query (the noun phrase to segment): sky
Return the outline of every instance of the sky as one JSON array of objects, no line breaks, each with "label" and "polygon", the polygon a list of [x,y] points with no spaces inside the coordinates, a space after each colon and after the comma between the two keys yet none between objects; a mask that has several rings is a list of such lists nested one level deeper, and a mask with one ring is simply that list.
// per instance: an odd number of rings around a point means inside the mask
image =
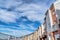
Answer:
[{"label": "sky", "polygon": [[48,10],[51,5],[55,0],[0,0],[0,32],[5,34],[12,35],[17,37],[21,37],[22,36],[27,35],[34,32],[34,31],[38,29],[38,28],[44,21],[45,12],[47,11],[47,8]]}]

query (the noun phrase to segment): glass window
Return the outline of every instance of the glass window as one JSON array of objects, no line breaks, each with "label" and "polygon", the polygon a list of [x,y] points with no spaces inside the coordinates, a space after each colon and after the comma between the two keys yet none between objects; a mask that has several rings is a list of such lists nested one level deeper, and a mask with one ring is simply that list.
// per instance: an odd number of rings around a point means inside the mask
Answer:
[{"label": "glass window", "polygon": [[60,40],[60,38],[57,38],[57,40]]}]

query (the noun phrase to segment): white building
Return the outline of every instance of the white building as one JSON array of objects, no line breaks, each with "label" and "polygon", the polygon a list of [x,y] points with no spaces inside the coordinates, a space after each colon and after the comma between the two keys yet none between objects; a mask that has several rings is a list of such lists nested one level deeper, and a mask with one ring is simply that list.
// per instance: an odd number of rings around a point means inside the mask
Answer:
[{"label": "white building", "polygon": [[12,36],[13,38],[14,36],[9,35],[1,33],[0,34],[0,40],[10,40]]},{"label": "white building", "polygon": [[[60,37],[60,0],[58,0],[58,1],[54,3],[55,8],[55,12],[58,20],[58,29],[59,27],[58,33],[59,34],[55,35],[56,40]],[[60,39],[59,38],[59,40],[60,40]]]},{"label": "white building", "polygon": [[60,0],[51,5],[50,9],[47,10],[46,15],[46,19],[47,31],[47,35],[49,40],[58,40],[60,33],[60,25],[59,27],[60,23]]}]

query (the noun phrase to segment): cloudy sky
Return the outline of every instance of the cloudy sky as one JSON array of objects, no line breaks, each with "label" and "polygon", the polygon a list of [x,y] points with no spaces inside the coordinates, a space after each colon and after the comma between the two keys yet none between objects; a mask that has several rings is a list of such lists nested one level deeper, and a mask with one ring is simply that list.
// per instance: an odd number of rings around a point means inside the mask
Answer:
[{"label": "cloudy sky", "polygon": [[55,0],[0,0],[0,32],[3,33],[10,35],[17,36],[18,37],[26,35],[31,33],[35,31],[43,22],[44,15],[46,11],[51,5]]}]

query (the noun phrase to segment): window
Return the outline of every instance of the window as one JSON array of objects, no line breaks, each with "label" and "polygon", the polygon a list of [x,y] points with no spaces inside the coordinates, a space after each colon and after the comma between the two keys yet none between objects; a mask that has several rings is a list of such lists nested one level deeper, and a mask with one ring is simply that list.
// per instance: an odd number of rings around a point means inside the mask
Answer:
[{"label": "window", "polygon": [[57,38],[57,40],[60,40],[60,38]]}]

